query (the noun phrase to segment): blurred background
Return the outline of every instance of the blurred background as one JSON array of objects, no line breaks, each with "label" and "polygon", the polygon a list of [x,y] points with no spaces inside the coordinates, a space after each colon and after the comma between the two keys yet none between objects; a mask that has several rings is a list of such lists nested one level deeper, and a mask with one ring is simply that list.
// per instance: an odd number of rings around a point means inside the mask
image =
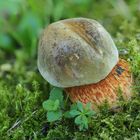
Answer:
[{"label": "blurred background", "polygon": [[[100,22],[108,31],[111,35],[119,51],[121,56],[131,63],[133,74],[137,88],[140,92],[139,83],[140,85],[140,0],[0,0],[0,139],[35,139],[42,136],[48,130],[48,137],[52,140],[53,130],[56,126],[56,132],[63,133],[61,136],[67,135],[71,132],[72,136],[81,138],[81,134],[76,134],[80,132],[73,132],[73,127],[69,131],[68,127],[71,123],[64,121],[46,128],[46,114],[42,107],[42,103],[49,96],[50,86],[40,75],[37,69],[37,49],[39,37],[45,27],[49,24],[56,21],[68,18],[81,17],[91,18]],[[102,139],[99,135],[101,133],[113,136],[112,137],[121,135],[126,136],[135,135],[139,129],[139,122],[135,122],[133,118],[128,119],[128,124],[132,125],[133,121],[135,124],[134,128],[131,134],[129,129],[124,128],[124,124],[121,123],[123,130],[118,131],[119,128],[114,130],[114,127],[120,126],[116,124],[116,120],[108,118],[109,127],[104,127],[103,132],[100,126],[95,126],[94,135],[97,135],[97,139]],[[128,111],[122,120],[127,120],[126,116],[130,116]],[[137,110],[139,101],[136,101],[135,110]],[[110,134],[110,126],[113,126],[113,130]],[[98,122],[101,122],[103,115]],[[117,120],[121,120],[120,115]],[[131,113],[135,116],[135,112]],[[79,131],[76,128],[75,131]],[[105,139],[111,139],[110,137]]]},{"label": "blurred background", "polygon": [[[81,0],[27,0],[0,0],[0,52],[4,51],[8,54],[13,57],[17,54],[17,50],[22,49],[23,53],[24,53],[24,57],[28,58],[32,58],[36,56],[38,40],[40,34],[43,28],[49,24],[56,21],[67,18],[78,17],[85,17],[94,19],[98,20],[115,38],[117,32],[121,31],[120,26],[125,22],[139,22],[140,24],[140,1],[138,0]],[[130,27],[135,28],[137,27]]]}]

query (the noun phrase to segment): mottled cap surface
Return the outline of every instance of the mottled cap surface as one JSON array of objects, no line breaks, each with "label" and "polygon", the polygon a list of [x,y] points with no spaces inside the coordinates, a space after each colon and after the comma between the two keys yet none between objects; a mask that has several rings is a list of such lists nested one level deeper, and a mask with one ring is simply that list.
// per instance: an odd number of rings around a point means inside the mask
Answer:
[{"label": "mottled cap surface", "polygon": [[73,18],[59,21],[51,24],[45,29],[39,41],[38,56],[38,68],[42,76],[50,83],[55,86],[60,87],[72,87],[76,86],[85,85],[98,82],[105,78],[111,71],[118,61],[118,52],[116,47],[109,33],[105,30],[103,26],[96,21],[91,19],[81,18]]}]

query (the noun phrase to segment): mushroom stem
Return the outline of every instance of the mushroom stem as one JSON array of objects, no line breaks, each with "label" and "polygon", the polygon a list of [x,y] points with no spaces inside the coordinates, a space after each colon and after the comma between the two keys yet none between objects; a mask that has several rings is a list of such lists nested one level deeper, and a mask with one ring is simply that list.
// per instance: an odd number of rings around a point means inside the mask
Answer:
[{"label": "mushroom stem", "polygon": [[130,99],[132,95],[131,87],[132,85],[132,77],[129,66],[128,62],[122,59],[119,60],[119,61],[113,69],[106,78],[95,84],[93,84],[81,86],[66,88],[65,90],[68,95],[69,93],[70,100],[73,102],[81,101],[84,104],[91,102],[94,110],[95,108],[95,111],[98,107],[99,106],[106,101],[107,101],[109,105],[111,108],[116,107],[119,97],[118,92],[119,94],[118,90],[121,89],[122,93],[122,97],[126,100]]}]

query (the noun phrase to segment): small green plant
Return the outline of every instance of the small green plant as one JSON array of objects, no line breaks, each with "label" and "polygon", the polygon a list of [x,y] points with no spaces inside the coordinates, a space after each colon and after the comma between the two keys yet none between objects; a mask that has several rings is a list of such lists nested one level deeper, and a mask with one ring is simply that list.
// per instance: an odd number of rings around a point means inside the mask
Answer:
[{"label": "small green plant", "polygon": [[50,93],[50,95],[49,99],[43,102],[43,107],[47,112],[47,120],[50,122],[57,121],[55,120],[60,120],[62,117],[62,109],[63,97],[63,93],[62,95],[63,91],[62,90],[58,88],[54,88]]},{"label": "small green plant", "polygon": [[88,126],[90,122],[92,117],[95,113],[92,109],[91,107],[91,103],[87,103],[85,106],[85,108],[82,103],[78,101],[78,102],[72,105],[70,111],[66,112],[66,116],[65,114],[66,118],[67,116],[71,118],[74,118],[74,121],[77,126],[78,124],[79,130],[83,130],[88,129]]},{"label": "small green plant", "polygon": [[79,130],[83,130],[88,129],[88,125],[91,119],[91,117],[96,113],[92,110],[91,105],[91,103],[87,103],[84,108],[82,103],[78,101],[77,103],[71,105],[70,110],[66,111],[65,111],[66,109],[64,107],[66,102],[64,102],[63,93],[62,89],[57,88],[53,88],[51,92],[50,91],[50,95],[49,99],[43,102],[43,107],[47,112],[47,118],[48,122],[52,122],[63,119],[62,118],[62,117],[67,118],[74,118],[75,125],[76,124],[79,128]]}]

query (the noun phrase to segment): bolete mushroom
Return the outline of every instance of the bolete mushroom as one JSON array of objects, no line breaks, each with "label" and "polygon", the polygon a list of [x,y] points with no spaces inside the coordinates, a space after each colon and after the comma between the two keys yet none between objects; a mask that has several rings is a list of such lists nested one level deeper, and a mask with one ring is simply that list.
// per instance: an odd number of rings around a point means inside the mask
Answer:
[{"label": "bolete mushroom", "polygon": [[118,96],[117,94],[118,88],[121,88],[124,99],[128,99],[132,96],[131,89],[132,79],[128,63],[124,60],[119,58],[117,49],[111,37],[104,27],[94,20],[85,18],[73,18],[59,21],[51,24],[45,29],[39,41],[38,56],[38,68],[42,76],[51,84],[55,86],[64,88],[66,92],[69,96],[72,102],[80,101],[84,104],[90,101],[95,109],[97,105],[101,105],[106,99],[111,107],[117,105]]}]

